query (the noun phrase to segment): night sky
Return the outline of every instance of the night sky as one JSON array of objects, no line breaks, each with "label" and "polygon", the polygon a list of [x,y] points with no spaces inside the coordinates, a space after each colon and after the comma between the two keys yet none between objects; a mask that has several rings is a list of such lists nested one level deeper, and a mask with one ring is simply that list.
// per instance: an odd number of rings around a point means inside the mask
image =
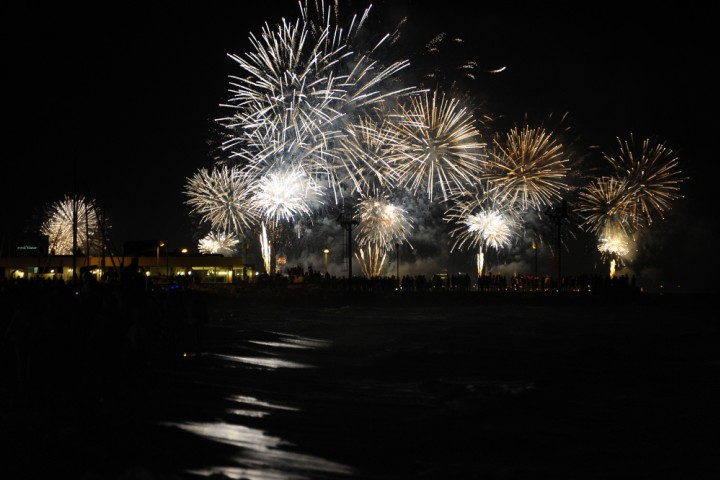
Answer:
[{"label": "night sky", "polygon": [[[228,75],[241,73],[227,54],[249,50],[248,33],[259,32],[264,21],[274,24],[284,16],[293,20],[299,16],[297,1],[253,2],[266,8],[243,9],[247,2],[235,2],[236,6],[173,5],[136,8],[118,4],[117,9],[46,6],[3,7],[3,46],[5,141],[2,196],[2,230],[4,242],[16,242],[39,225],[43,207],[75,190],[97,199],[111,220],[114,245],[130,240],[165,239],[173,246],[197,248],[197,226],[189,218],[182,193],[187,179],[199,168],[211,166],[213,152],[219,138],[215,120],[227,112],[218,106],[227,99]],[[478,1],[471,7],[452,7],[461,1],[425,2],[385,2],[374,3],[370,23],[387,31],[405,16],[400,45],[418,51],[440,32],[463,39],[462,54],[489,71],[506,65],[504,73],[479,75],[471,87],[489,111],[507,126],[520,121],[526,112],[534,119],[570,112],[567,122],[577,136],[576,148],[592,164],[601,165],[599,152],[588,147],[613,148],[616,136],[633,135],[661,140],[679,153],[682,169],[691,180],[683,185],[684,199],[677,201],[660,229],[653,256],[667,282],[684,285],[689,290],[716,289],[705,282],[716,230],[709,195],[717,183],[707,166],[716,161],[710,150],[715,93],[709,89],[715,60],[711,45],[710,16],[699,7],[694,10],[656,10],[633,14],[614,9],[574,10],[489,7]],[[576,246],[567,254],[568,268],[584,269],[598,262],[592,248]],[[342,2],[343,13],[361,12],[365,2]]]}]

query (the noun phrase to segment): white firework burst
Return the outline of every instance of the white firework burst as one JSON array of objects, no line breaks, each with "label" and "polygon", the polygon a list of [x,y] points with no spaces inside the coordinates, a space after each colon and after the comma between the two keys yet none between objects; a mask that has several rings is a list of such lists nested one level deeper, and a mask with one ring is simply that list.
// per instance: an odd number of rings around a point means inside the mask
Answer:
[{"label": "white firework burst", "polygon": [[255,208],[267,219],[276,224],[282,220],[290,222],[302,216],[309,216],[312,211],[311,207],[320,202],[321,189],[316,182],[309,178],[303,169],[298,166],[290,166],[286,168],[278,168],[259,179],[253,190],[252,202]]},{"label": "white firework burst", "polygon": [[209,232],[206,236],[199,241],[198,249],[200,253],[207,254],[220,254],[224,256],[235,256],[238,252],[237,247],[239,243],[239,239],[232,233],[218,232]]},{"label": "white firework burst", "polygon": [[445,201],[454,193],[462,192],[479,181],[486,155],[485,150],[486,145],[481,141],[480,133],[475,126],[475,120],[471,111],[462,105],[458,99],[448,98],[444,94],[434,90],[431,96],[426,93],[410,97],[408,102],[400,105],[398,113],[393,115],[390,127],[394,132],[392,138],[396,140],[391,157],[388,160],[400,180],[400,184],[414,193],[423,188],[430,201],[439,192]]},{"label": "white firework burst", "polygon": [[103,249],[103,241],[95,205],[95,201],[84,197],[74,197],[66,195],[62,201],[55,202],[47,208],[45,219],[40,228],[40,233],[48,237],[48,253],[54,253],[60,255],[69,255],[73,253],[73,231],[75,231],[77,247],[83,251],[87,251],[88,245],[90,250],[89,254],[98,254]]},{"label": "white firework burst", "polygon": [[211,171],[200,169],[193,177],[189,178],[186,186],[185,193],[188,198],[185,203],[191,207],[191,214],[200,215],[200,223],[209,223],[213,230],[240,235],[258,222],[259,214],[250,201],[250,177],[237,167],[222,166]]},{"label": "white firework burst", "polygon": [[366,197],[359,203],[359,226],[356,238],[359,247],[376,246],[383,250],[391,250],[396,242],[401,244],[408,241],[407,235],[413,227],[410,217],[406,211],[389,201],[386,195],[377,194]]}]

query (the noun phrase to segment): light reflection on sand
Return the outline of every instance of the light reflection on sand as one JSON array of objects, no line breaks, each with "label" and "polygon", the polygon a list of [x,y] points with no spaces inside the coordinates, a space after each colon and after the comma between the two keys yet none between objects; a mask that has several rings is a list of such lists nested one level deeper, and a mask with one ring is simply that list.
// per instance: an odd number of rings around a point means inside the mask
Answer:
[{"label": "light reflection on sand", "polygon": [[264,431],[241,425],[230,424],[222,422],[214,423],[188,422],[167,422],[162,425],[175,427],[215,441],[240,447],[235,465],[211,467],[187,472],[195,475],[209,476],[221,474],[233,479],[246,478],[250,480],[274,480],[326,478],[351,475],[353,470],[347,466],[309,455],[283,450],[283,447],[293,446],[290,442],[268,435]]},{"label": "light reflection on sand", "polygon": [[270,357],[261,357],[239,356],[213,353],[207,355],[214,357],[240,363],[273,369],[280,368],[312,368],[312,366],[296,362]]},{"label": "light reflection on sand", "polygon": [[230,400],[250,405],[264,407],[281,410],[296,411],[300,410],[297,408],[274,404],[260,400],[254,397],[241,395],[235,395],[231,397],[230,396]]}]

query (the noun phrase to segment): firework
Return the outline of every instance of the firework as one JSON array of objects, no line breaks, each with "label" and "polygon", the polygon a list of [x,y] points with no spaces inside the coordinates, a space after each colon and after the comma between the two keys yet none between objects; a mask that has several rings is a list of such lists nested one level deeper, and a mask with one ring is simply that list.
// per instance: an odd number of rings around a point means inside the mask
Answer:
[{"label": "firework", "polygon": [[302,18],[294,22],[283,21],[274,27],[266,25],[259,36],[250,35],[252,50],[243,55],[230,55],[245,75],[232,77],[229,103],[225,106],[232,109],[233,114],[220,120],[230,133],[224,145],[260,174],[255,178],[261,178],[265,172],[289,163],[300,165],[310,178],[325,185],[334,194],[336,203],[344,188],[341,179],[357,176],[351,161],[347,164],[342,140],[357,118],[363,117],[372,108],[394,98],[414,91],[414,87],[392,88],[388,82],[410,63],[405,60],[382,66],[372,57],[388,39],[388,34],[369,49],[358,48],[356,41],[369,13],[369,7],[360,18],[354,16],[348,27],[341,27],[332,12],[319,9],[319,17],[312,19],[306,3],[301,5]]},{"label": "firework", "polygon": [[263,261],[265,270],[268,275],[271,273],[271,248],[266,228],[263,221],[262,228],[260,238],[261,254]]},{"label": "firework", "polygon": [[407,235],[413,227],[407,212],[401,208],[389,202],[387,196],[376,193],[363,199],[359,205],[359,226],[356,239],[359,246],[373,245],[383,250],[390,250],[395,243],[407,242]]},{"label": "firework", "polygon": [[220,254],[224,256],[233,256],[237,254],[237,246],[240,240],[231,233],[217,232],[211,232],[199,241],[199,252],[205,254]]},{"label": "firework", "polygon": [[62,255],[73,255],[73,232],[75,231],[77,247],[81,249],[89,249],[89,254],[101,252],[103,247],[102,234],[95,207],[95,201],[81,197],[74,198],[66,195],[62,201],[57,201],[48,207],[45,219],[40,228],[40,233],[48,237],[49,244],[48,253]]},{"label": "firework", "polygon": [[476,194],[470,200],[458,199],[446,213],[445,219],[457,226],[450,232],[455,239],[452,249],[478,248],[481,252],[487,248],[493,248],[497,250],[508,247],[517,235],[521,225],[519,212],[513,208],[512,204],[502,202],[503,195],[497,198],[487,195],[491,191],[487,190],[483,193]]},{"label": "firework", "polygon": [[355,255],[361,266],[362,271],[366,278],[380,277],[383,268],[387,253],[387,251],[378,245],[371,244],[359,249]]},{"label": "firework", "polygon": [[612,177],[600,177],[581,189],[576,206],[576,210],[582,219],[581,228],[596,235],[600,235],[607,230],[620,231],[627,233],[635,229],[630,208],[632,197],[626,182]]},{"label": "firework", "polygon": [[563,145],[558,142],[554,134],[542,127],[532,128],[527,125],[521,129],[515,127],[505,134],[497,136],[493,141],[493,147],[484,176],[491,183],[500,187],[499,191],[506,196],[503,200],[518,204],[523,211],[531,207],[539,210],[544,206],[550,205],[562,199],[563,193],[567,191],[566,176],[570,169],[567,165],[569,161],[563,149]]},{"label": "firework", "polygon": [[598,249],[603,255],[612,256],[617,258],[621,258],[627,255],[630,251],[630,245],[633,239],[622,229],[608,225],[603,230],[599,236]]},{"label": "firework", "polygon": [[452,193],[462,191],[477,183],[485,158],[485,144],[481,143],[479,132],[475,127],[475,120],[471,112],[460,104],[459,100],[446,97],[436,90],[431,96],[426,93],[410,97],[408,102],[399,106],[399,113],[392,115],[390,128],[396,141],[392,154],[388,160],[400,180],[399,183],[414,193],[423,188],[430,201],[438,191],[446,201]]},{"label": "firework", "polygon": [[345,130],[345,134],[341,140],[345,177],[339,180],[350,185],[356,192],[361,193],[375,187],[383,187],[391,185],[394,180],[394,171],[386,161],[391,154],[391,146],[400,142],[394,132],[386,126],[385,121],[381,124],[369,117],[359,119],[355,124],[348,125]]},{"label": "firework", "polygon": [[675,152],[661,143],[654,144],[648,139],[643,140],[639,146],[631,135],[630,140],[622,140],[618,138],[619,148],[616,153],[603,153],[604,158],[612,165],[617,178],[625,182],[627,191],[631,197],[628,202],[629,211],[635,223],[649,225],[657,218],[663,219],[665,211],[670,210],[672,201],[682,197],[679,193],[679,184],[685,180],[678,168],[678,158]]},{"label": "firework", "polygon": [[318,185],[306,175],[305,171],[300,166],[291,166],[290,168],[278,169],[261,177],[254,187],[254,192],[251,199],[254,208],[266,218],[276,224],[281,220],[292,221],[298,216],[311,214],[311,205],[315,202],[319,202],[318,198],[321,191]]},{"label": "firework", "polygon": [[240,235],[255,224],[258,219],[258,213],[250,201],[251,192],[250,185],[251,178],[246,175],[237,167],[222,166],[211,171],[204,169],[199,170],[192,178],[188,179],[185,193],[189,198],[185,203],[191,207],[191,214],[201,215],[201,223],[209,223],[213,230],[227,232],[231,234]]}]

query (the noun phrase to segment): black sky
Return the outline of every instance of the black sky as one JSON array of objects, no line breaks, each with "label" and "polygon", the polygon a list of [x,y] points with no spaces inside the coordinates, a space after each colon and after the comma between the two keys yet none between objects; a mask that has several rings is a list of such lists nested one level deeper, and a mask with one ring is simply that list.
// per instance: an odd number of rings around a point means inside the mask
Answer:
[{"label": "black sky", "polygon": [[[239,72],[227,55],[249,50],[248,33],[259,31],[263,23],[298,18],[297,1],[238,2],[215,5],[116,6],[93,9],[37,5],[3,7],[3,44],[6,150],[3,164],[2,225],[5,241],[10,241],[37,227],[43,206],[77,190],[98,200],[112,221],[116,246],[127,240],[166,239],[174,245],[197,248],[196,229],[183,205],[185,180],[201,167],[210,166],[212,147],[218,139],[214,120],[225,112],[218,105],[227,98],[228,76]],[[375,3],[370,13],[374,28],[389,28],[405,17],[400,45],[416,45],[418,50],[440,32],[463,39],[467,55],[488,70],[508,66],[504,73],[481,75],[472,85],[476,94],[503,123],[519,122],[526,112],[536,119],[566,111],[580,149],[593,145],[611,149],[615,136],[635,135],[660,139],[679,152],[684,172],[691,178],[666,225],[669,245],[660,252],[681,258],[670,269],[681,282],[689,278],[684,269],[701,261],[698,252],[710,251],[715,229],[709,194],[714,186],[711,126],[715,101],[712,69],[715,57],[711,44],[711,17],[699,7],[687,10],[664,8],[632,13],[607,6],[521,10],[519,5],[500,7],[455,0],[431,3],[406,0]],[[361,12],[365,2],[342,2],[343,12]]]}]

